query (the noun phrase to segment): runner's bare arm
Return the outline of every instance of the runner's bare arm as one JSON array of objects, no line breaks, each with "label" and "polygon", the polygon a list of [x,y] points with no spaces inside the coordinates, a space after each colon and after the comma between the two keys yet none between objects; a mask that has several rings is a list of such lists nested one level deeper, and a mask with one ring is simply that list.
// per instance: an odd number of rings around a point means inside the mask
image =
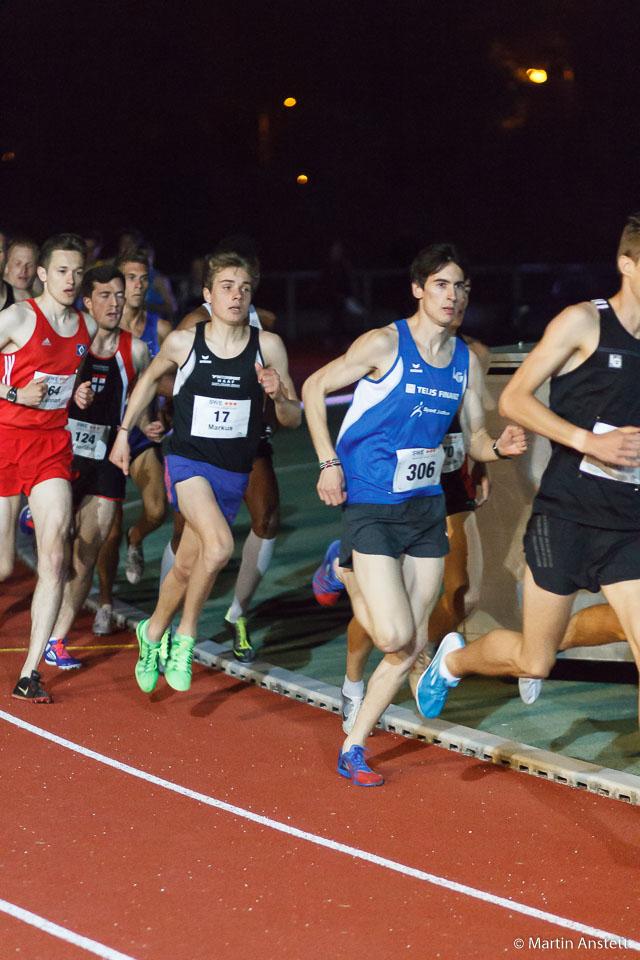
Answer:
[{"label": "runner's bare arm", "polygon": [[95,319],[86,311],[82,311],[86,326],[90,337],[92,342],[98,330],[98,325]]},{"label": "runner's bare arm", "polygon": [[[31,309],[20,303],[11,306],[0,312],[0,350],[7,349],[8,353],[14,352],[26,343],[30,338],[35,327],[35,315]],[[17,389],[17,403],[30,407],[38,407],[46,392],[45,377],[32,380],[27,386]],[[0,399],[6,399],[12,384],[0,383]]]},{"label": "runner's bare arm", "polygon": [[195,325],[203,320],[209,320],[210,316],[206,308],[201,305],[188,314],[181,320],[176,329],[181,330],[189,330],[196,326]]},{"label": "runner's bare arm", "polygon": [[[306,419],[317,456],[320,462],[338,459],[328,428],[325,400],[328,395],[357,381],[366,376],[378,378],[388,371],[396,357],[398,340],[395,328],[386,327],[367,332],[355,341],[346,353],[318,370],[305,381],[302,392]],[[339,505],[345,501],[344,473],[339,465],[322,469],[317,486],[320,499],[328,505]]]},{"label": "runner's bare arm", "polygon": [[129,462],[129,453],[128,432],[140,419],[156,392],[157,384],[164,375],[175,370],[185,362],[193,345],[194,335],[191,331],[173,331],[165,340],[159,352],[140,377],[131,395],[123,418],[123,422],[117,436],[110,455],[110,460],[128,476]]},{"label": "runner's bare arm", "polygon": [[[496,441],[490,436],[485,427],[485,416],[482,398],[484,383],[484,375],[480,361],[474,352],[469,352],[469,374],[468,383],[460,409],[460,420],[470,456],[477,462],[488,462],[523,453],[527,449],[525,431],[520,427],[512,424],[507,426],[501,435]],[[498,453],[494,448],[495,442]]]},{"label": "runner's bare arm", "polygon": [[273,401],[278,422],[284,427],[295,428],[300,425],[302,416],[301,409],[294,385],[289,373],[287,353],[283,342],[279,336],[267,331],[260,331],[260,347],[265,363],[265,368],[256,363],[259,381],[265,392]]},{"label": "runner's bare arm", "polygon": [[131,346],[131,354],[134,369],[138,375],[142,373],[147,369],[150,364],[151,360],[149,349],[146,343],[137,337],[132,337]]},{"label": "runner's bare arm", "polygon": [[543,436],[608,463],[625,466],[638,464],[640,460],[640,425],[626,426],[605,434],[596,435],[565,420],[553,412],[534,396],[536,390],[551,376],[567,372],[589,357],[597,347],[599,336],[599,323],[597,309],[590,304],[584,303],[569,307],[560,313],[548,326],[542,339],[515,374],[500,397],[499,409],[502,415]]}]

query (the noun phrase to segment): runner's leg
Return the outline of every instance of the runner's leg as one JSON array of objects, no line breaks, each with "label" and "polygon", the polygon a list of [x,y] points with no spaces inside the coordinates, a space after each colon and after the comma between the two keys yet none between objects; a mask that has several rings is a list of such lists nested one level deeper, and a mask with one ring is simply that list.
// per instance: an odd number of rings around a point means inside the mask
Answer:
[{"label": "runner's leg", "polygon": [[116,512],[117,502],[96,496],[84,498],[75,518],[75,532],[72,555],[72,568],[64,587],[60,610],[51,635],[58,638],[65,638],[69,631],[77,614],[89,593],[98,554],[111,529]]},{"label": "runner's leg", "polygon": [[136,522],[128,531],[128,542],[131,546],[139,547],[146,536],[160,527],[164,520],[166,505],[166,497],[162,465],[157,455],[155,447],[150,447],[142,451],[130,464],[130,475],[141,491],[143,503],[143,509]]},{"label": "runner's leg", "polygon": [[31,608],[31,634],[28,654],[22,669],[21,676],[29,676],[32,670],[36,670],[52,631],[60,607],[68,558],[68,539],[71,520],[71,488],[68,482],[59,478],[53,478],[34,485],[28,499],[33,518],[38,552],[38,577]]},{"label": "runner's leg", "polygon": [[7,579],[13,571],[15,563],[15,545],[16,527],[20,503],[20,495],[0,497],[0,541],[5,545],[0,554],[0,581]]}]

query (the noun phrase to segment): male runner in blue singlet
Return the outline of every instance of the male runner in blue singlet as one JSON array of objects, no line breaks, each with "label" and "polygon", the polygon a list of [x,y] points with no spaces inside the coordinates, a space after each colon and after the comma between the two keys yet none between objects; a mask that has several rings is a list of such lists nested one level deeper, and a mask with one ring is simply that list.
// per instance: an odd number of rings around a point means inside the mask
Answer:
[{"label": "male runner in blue singlet", "polygon": [[[535,679],[548,676],[565,633],[577,590],[585,588],[596,592],[600,587],[621,624],[637,662],[640,666],[640,390],[640,217],[630,216],[619,244],[617,264],[622,279],[621,288],[610,300],[596,300],[567,307],[548,326],[544,335],[501,394],[500,412],[553,441],[552,456],[544,472],[524,539],[526,561],[522,632],[495,629],[466,648],[458,634],[450,633],[417,685],[416,700],[424,716],[438,716],[452,687],[466,674],[511,675]],[[551,377],[549,408],[535,398],[535,391]]]},{"label": "male runner in blue singlet", "polygon": [[[458,251],[451,244],[434,244],[419,253],[411,267],[412,291],[418,306],[413,316],[360,336],[345,354],[319,370],[304,385],[303,396],[308,425],[320,463],[319,496],[327,505],[344,505],[339,574],[348,587],[355,616],[385,655],[371,678],[361,708],[339,756],[338,772],[360,786],[378,786],[385,780],[364,761],[364,743],[406,677],[427,636],[416,637],[417,628],[426,622],[438,595],[448,545],[440,474],[444,457],[441,444],[456,411],[460,411],[463,427],[476,447],[496,450],[484,427],[483,403],[476,387],[478,360],[454,334],[458,300],[464,293],[465,271]],[[325,401],[327,394],[359,380],[334,449],[327,425]],[[510,448],[499,451],[504,456],[526,444],[521,430]]]}]

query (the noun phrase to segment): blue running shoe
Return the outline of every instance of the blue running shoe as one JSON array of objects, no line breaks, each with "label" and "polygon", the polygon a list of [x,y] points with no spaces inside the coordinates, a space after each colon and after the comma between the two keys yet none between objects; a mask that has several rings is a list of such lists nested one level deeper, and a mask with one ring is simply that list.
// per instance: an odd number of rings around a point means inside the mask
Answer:
[{"label": "blue running shoe", "polygon": [[440,674],[440,665],[444,657],[455,650],[463,648],[465,644],[462,637],[459,633],[453,632],[446,635],[443,639],[427,670],[421,675],[416,686],[415,697],[418,709],[425,718],[437,717],[441,712],[447,699],[450,688],[457,686],[460,680],[450,681]]},{"label": "blue running shoe", "polygon": [[340,753],[337,768],[338,773],[343,777],[351,779],[354,784],[365,787],[379,786],[384,784],[384,778],[369,767],[364,759],[364,754],[370,752],[359,745],[354,745],[346,752]]},{"label": "blue running shoe", "polygon": [[67,639],[51,637],[48,642],[44,652],[44,658],[45,662],[64,670],[78,668],[82,667],[82,661],[75,658],[67,651],[66,647]]},{"label": "blue running shoe", "polygon": [[334,606],[345,588],[343,583],[335,576],[333,565],[334,561],[339,555],[341,541],[337,540],[330,544],[326,552],[323,563],[315,572],[312,583],[314,595],[318,603],[322,605]]}]

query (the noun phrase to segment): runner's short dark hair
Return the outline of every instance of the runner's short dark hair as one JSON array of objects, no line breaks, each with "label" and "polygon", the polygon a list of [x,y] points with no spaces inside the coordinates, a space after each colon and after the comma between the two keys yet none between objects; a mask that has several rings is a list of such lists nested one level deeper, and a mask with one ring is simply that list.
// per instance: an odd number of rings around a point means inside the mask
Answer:
[{"label": "runner's short dark hair", "polygon": [[411,282],[423,287],[428,277],[437,272],[449,263],[453,263],[459,266],[466,278],[468,274],[468,264],[454,244],[441,242],[443,243],[434,243],[422,249],[413,260],[410,269]]},{"label": "runner's short dark hair", "polygon": [[114,279],[121,279],[124,289],[125,283],[125,279],[123,274],[115,265],[105,263],[91,268],[84,274],[81,287],[80,294],[82,299],[91,297],[95,284],[106,284],[110,282]]},{"label": "runner's short dark hair", "polygon": [[629,216],[622,233],[617,254],[617,260],[622,256],[629,257],[636,264],[640,257],[640,212]]},{"label": "runner's short dark hair", "polygon": [[53,252],[58,250],[78,252],[82,255],[83,263],[86,258],[86,246],[82,237],[74,233],[61,233],[48,238],[44,243],[40,251],[39,265],[46,270],[49,266]]}]

